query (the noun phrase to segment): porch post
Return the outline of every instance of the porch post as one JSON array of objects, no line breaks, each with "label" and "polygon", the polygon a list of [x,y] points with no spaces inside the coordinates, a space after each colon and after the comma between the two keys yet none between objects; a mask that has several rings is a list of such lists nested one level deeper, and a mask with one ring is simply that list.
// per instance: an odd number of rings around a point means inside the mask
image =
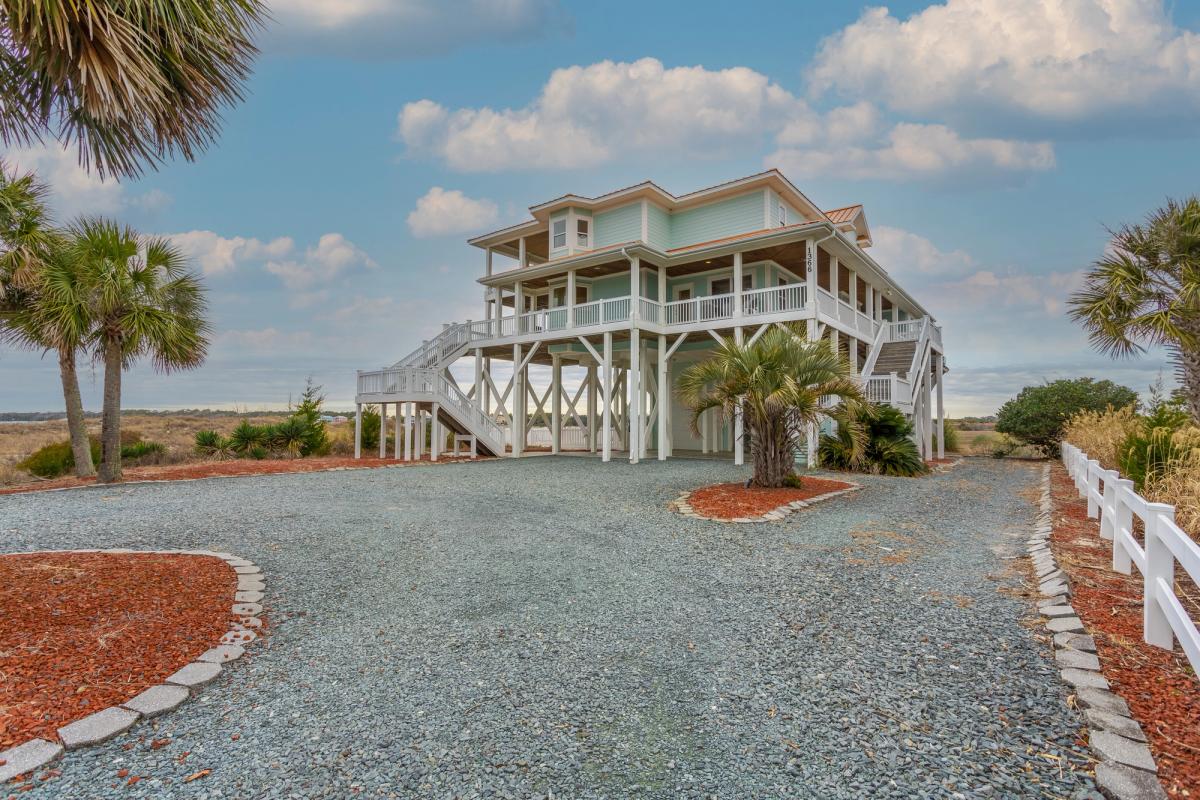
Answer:
[{"label": "porch post", "polygon": [[603,390],[602,447],[602,461],[607,462],[611,461],[612,444],[611,440],[612,428],[612,385],[613,379],[612,356],[612,331],[606,331],[603,335],[603,362],[602,373]]},{"label": "porch post", "polygon": [[817,337],[816,333],[818,328],[817,311],[817,249],[812,239],[806,239],[806,246],[805,283],[806,305],[812,308],[811,316],[807,320],[808,341],[815,341]]},{"label": "porch post", "polygon": [[405,409],[405,421],[404,426],[405,430],[404,457],[404,461],[412,461],[414,457],[415,443],[414,405],[412,402],[404,403]]},{"label": "porch post", "polygon": [[597,374],[598,366],[594,361],[588,365],[587,380],[587,420],[588,450],[592,453],[597,452],[597,414],[598,410],[597,395],[599,387]]},{"label": "porch post", "polygon": [[552,450],[553,454],[559,454],[561,449],[561,434],[562,430],[561,407],[561,396],[562,364],[560,355],[556,354],[552,356],[552,384],[551,391],[552,413]]},{"label": "porch post", "polygon": [[926,367],[926,373],[923,378],[924,382],[922,390],[923,408],[923,425],[924,429],[925,453],[925,458],[932,458],[933,453],[932,438],[933,434],[932,417],[932,389],[928,372],[928,367]]},{"label": "porch post", "polygon": [[402,438],[403,434],[402,429],[403,416],[401,412],[402,404],[397,403],[396,407],[394,439],[393,456],[393,460],[400,460],[402,451]]},{"label": "porch post", "polygon": [[945,458],[945,418],[943,389],[944,367],[944,354],[939,354],[935,357],[936,393],[937,427],[937,456],[939,460]]},{"label": "porch post", "polygon": [[380,402],[380,419],[379,442],[379,458],[383,460],[386,456],[387,414],[387,408],[388,406],[386,402]]},{"label": "porch post", "polygon": [[830,282],[830,291],[834,298],[835,302],[840,302],[839,285],[840,277],[837,258],[831,255],[829,260]]},{"label": "porch post", "polygon": [[639,416],[642,421],[639,434],[640,448],[640,457],[644,459],[648,457],[648,450],[650,434],[650,430],[653,424],[649,417],[650,407],[649,389],[652,369],[649,357],[649,338],[642,340],[640,357],[642,369],[640,383],[642,389]]},{"label": "porch post", "polygon": [[417,431],[416,440],[416,460],[421,461],[425,454],[426,436],[425,412],[418,407],[416,414],[416,427]]},{"label": "porch post", "polygon": [[[739,466],[744,465],[744,443],[743,439],[744,429],[743,411],[744,399],[739,397],[733,420],[733,433],[734,465]],[[743,341],[743,330],[740,326],[734,328],[735,341],[740,346]],[[735,265],[740,265],[740,258],[735,258]],[[740,269],[736,269],[735,274],[740,274]]]},{"label": "porch post", "polygon": [[569,328],[573,328],[575,324],[574,314],[574,310],[576,302],[576,270],[569,270],[567,274],[566,295],[566,313],[567,317],[565,327]]},{"label": "porch post", "polygon": [[627,374],[629,394],[629,402],[626,415],[628,422],[628,443],[629,459],[632,464],[637,464],[639,460],[641,445],[643,411],[640,358],[641,354],[640,330],[636,325],[631,328],[630,341],[630,364]]},{"label": "porch post", "polygon": [[[668,429],[669,421],[669,409],[671,402],[671,393],[669,383],[669,363],[667,355],[667,336],[661,333],[658,337],[658,387],[657,456],[659,461],[665,461],[668,455],[670,438]],[[659,268],[660,303],[663,296],[661,292],[665,282],[665,268]]]},{"label": "porch post", "polygon": [[742,254],[740,251],[733,254],[733,278],[732,282],[733,302],[733,316],[735,320],[740,320],[743,315],[742,286],[743,278],[743,267]]},{"label": "porch post", "polygon": [[484,398],[485,387],[483,380],[483,363],[482,350],[476,347],[474,362],[474,401],[481,409],[485,409]]},{"label": "porch post", "polygon": [[[523,286],[521,281],[516,281],[514,285],[514,318],[512,335],[519,336],[522,332],[520,328],[520,318],[523,311]],[[515,368],[519,361],[513,364]]]},{"label": "porch post", "polygon": [[519,266],[523,268],[528,266],[528,256],[526,244],[526,238],[522,236],[519,238],[518,251],[518,256]]},{"label": "porch post", "polygon": [[431,461],[437,462],[439,456],[442,444],[441,425],[439,417],[440,408],[440,404],[435,402],[432,406],[430,432],[430,453]]},{"label": "porch post", "polygon": [[525,399],[524,372],[521,368],[522,349],[519,344],[513,344],[513,369],[511,393],[512,407],[512,422],[510,429],[512,439],[511,446],[511,457],[516,458],[521,455],[524,444],[525,414]]},{"label": "porch post", "polygon": [[356,403],[355,423],[354,459],[361,459],[362,427],[362,403]]}]

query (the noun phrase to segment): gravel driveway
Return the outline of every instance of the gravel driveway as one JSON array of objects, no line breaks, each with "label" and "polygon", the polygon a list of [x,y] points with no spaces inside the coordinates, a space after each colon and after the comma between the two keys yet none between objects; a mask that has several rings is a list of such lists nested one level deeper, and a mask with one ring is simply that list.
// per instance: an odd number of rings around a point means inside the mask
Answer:
[{"label": "gravel driveway", "polygon": [[[61,774],[22,797],[570,797],[1094,797],[1078,730],[1047,648],[1022,622],[1032,614],[1010,560],[1030,531],[1035,470],[1027,464],[975,459],[944,475],[918,480],[863,478],[865,490],[768,525],[727,525],[682,519],[664,508],[681,490],[747,475],[729,464],[706,461],[605,465],[593,459],[538,457],[518,461],[200,481],[0,497],[0,552],[77,547],[209,548],[249,557],[267,572],[269,635],[192,702],[105,745],[66,755]],[[120,768],[144,779],[131,787],[115,775]],[[183,778],[207,767],[212,774],[184,785]]]}]

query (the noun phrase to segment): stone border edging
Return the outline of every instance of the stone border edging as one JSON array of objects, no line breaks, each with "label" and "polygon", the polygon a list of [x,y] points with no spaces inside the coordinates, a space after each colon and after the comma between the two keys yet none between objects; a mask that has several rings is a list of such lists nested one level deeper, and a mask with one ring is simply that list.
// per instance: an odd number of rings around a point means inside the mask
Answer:
[{"label": "stone border edging", "polygon": [[722,523],[763,523],[783,521],[790,514],[816,504],[843,495],[861,490],[863,485],[845,481],[838,481],[849,484],[848,488],[825,493],[805,500],[798,500],[783,504],[759,516],[751,517],[742,517],[729,519],[705,516],[697,512],[688,502],[694,490],[683,491],[676,500],[668,504],[668,509],[684,517]]},{"label": "stone border edging", "polygon": [[1063,681],[1072,687],[1089,731],[1089,744],[1098,762],[1095,772],[1096,783],[1103,795],[1116,800],[1166,800],[1167,796],[1156,776],[1157,768],[1140,723],[1133,718],[1125,701],[1113,692],[1103,676],[1094,641],[1069,602],[1071,593],[1068,577],[1057,565],[1050,547],[1053,507],[1050,478],[1051,469],[1049,463],[1042,468],[1040,510],[1033,534],[1028,543],[1040,595],[1045,598],[1037,603],[1038,614],[1047,619],[1044,626],[1052,634],[1056,661]]},{"label": "stone border edging", "polygon": [[178,707],[201,687],[215,679],[222,670],[222,665],[240,658],[245,652],[245,646],[257,639],[265,587],[265,582],[260,568],[251,561],[230,554],[203,550],[156,550],[150,551],[115,548],[35,551],[23,553],[5,553],[0,555],[34,555],[44,553],[83,553],[193,555],[220,558],[234,571],[238,580],[231,612],[239,617],[212,647],[165,679],[164,683],[150,687],[124,703],[98,711],[60,727],[57,732],[61,743],[35,738],[0,752],[0,783],[41,768],[60,757],[66,751],[100,743],[128,730],[141,719],[150,719]]}]

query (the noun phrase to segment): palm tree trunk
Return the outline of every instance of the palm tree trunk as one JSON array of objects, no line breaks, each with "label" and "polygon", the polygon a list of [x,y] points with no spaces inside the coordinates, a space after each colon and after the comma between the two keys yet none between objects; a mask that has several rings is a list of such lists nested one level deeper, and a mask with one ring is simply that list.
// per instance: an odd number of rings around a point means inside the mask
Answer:
[{"label": "palm tree trunk", "polygon": [[99,469],[98,482],[105,483],[120,481],[122,477],[120,429],[122,361],[122,349],[118,337],[107,337],[104,344],[104,386],[101,439],[102,449],[102,459]]},{"label": "palm tree trunk", "polygon": [[754,467],[753,485],[765,488],[776,488],[783,487],[787,478],[794,470],[794,453],[787,426],[784,420],[752,419],[748,414],[747,419],[754,444],[752,452]]},{"label": "palm tree trunk", "polygon": [[[1174,348],[1179,370],[1179,378],[1189,412],[1194,422],[1200,422],[1200,348],[1186,348],[1178,345]],[[1190,332],[1200,340],[1200,323],[1186,321],[1180,323],[1182,327],[1189,327],[1194,329]]]},{"label": "palm tree trunk", "polygon": [[58,354],[61,381],[63,388],[69,434],[74,458],[76,475],[82,478],[93,477],[96,473],[92,458],[90,443],[87,433],[78,380],[74,350],[62,349]]}]

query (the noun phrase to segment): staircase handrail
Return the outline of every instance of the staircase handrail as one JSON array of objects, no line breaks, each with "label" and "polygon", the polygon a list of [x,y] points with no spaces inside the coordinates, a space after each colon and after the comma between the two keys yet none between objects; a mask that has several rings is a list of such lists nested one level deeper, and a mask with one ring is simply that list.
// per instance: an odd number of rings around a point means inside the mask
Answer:
[{"label": "staircase handrail", "polygon": [[884,343],[889,339],[889,327],[891,323],[884,323],[879,329],[873,342],[866,361],[865,361],[860,374],[868,377],[872,375]]},{"label": "staircase handrail", "polygon": [[485,435],[491,437],[493,448],[502,446],[504,440],[501,428],[477,403],[470,398],[458,387],[446,378],[444,374],[438,374],[438,393],[447,404],[453,406],[463,414],[467,416],[469,421],[483,429]]}]

